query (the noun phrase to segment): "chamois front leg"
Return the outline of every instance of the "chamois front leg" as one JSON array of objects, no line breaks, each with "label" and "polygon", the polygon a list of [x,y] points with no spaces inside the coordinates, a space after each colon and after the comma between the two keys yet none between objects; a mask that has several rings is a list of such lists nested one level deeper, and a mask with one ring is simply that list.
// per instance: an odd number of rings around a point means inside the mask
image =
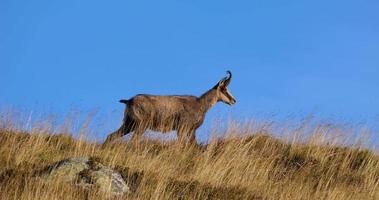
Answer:
[{"label": "chamois front leg", "polygon": [[177,142],[182,145],[187,146],[197,146],[196,137],[196,131],[194,130],[190,130],[186,129],[188,130],[181,130],[177,131]]},{"label": "chamois front leg", "polygon": [[191,131],[189,134],[189,143],[192,145],[197,145],[196,136],[196,131]]}]

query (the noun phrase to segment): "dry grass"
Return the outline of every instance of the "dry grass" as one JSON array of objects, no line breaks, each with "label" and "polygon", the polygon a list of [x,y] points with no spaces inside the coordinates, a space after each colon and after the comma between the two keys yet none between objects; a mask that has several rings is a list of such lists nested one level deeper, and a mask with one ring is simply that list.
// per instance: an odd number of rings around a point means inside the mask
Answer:
[{"label": "dry grass", "polygon": [[106,199],[107,195],[97,191],[87,191],[68,183],[58,182],[47,184],[35,178],[36,171],[53,162],[69,157],[86,155],[120,171],[124,178],[128,180],[133,192],[126,196],[115,197],[112,199],[345,199],[379,199],[379,156],[371,151],[358,147],[346,147],[344,138],[337,137],[337,131],[326,126],[315,126],[311,129],[291,129],[285,139],[276,139],[262,126],[251,130],[243,126],[229,125],[226,135],[222,138],[216,138],[210,141],[208,145],[199,147],[183,147],[172,142],[165,142],[149,139],[145,139],[137,143],[124,141],[102,148],[99,144],[81,139],[75,139],[67,134],[51,134],[47,131],[42,129],[33,129],[28,133],[21,132],[1,123],[0,138],[0,199],[49,199]]}]

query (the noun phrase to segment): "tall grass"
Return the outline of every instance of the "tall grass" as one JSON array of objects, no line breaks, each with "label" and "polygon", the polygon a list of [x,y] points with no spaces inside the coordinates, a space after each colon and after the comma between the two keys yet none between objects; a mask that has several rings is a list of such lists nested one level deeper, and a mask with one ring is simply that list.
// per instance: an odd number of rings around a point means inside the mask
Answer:
[{"label": "tall grass", "polygon": [[[266,123],[255,127],[250,124],[230,123],[226,130],[213,130],[213,136],[224,135],[220,137],[212,137],[208,144],[197,147],[190,146],[184,147],[176,142],[145,138],[137,142],[122,141],[103,147],[96,142],[86,139],[87,125],[81,125],[81,137],[72,137],[67,129],[56,129],[47,123],[43,126],[39,123],[24,132],[16,126],[13,120],[7,120],[3,117],[1,121],[0,140],[0,199],[106,199],[110,197],[96,190],[89,191],[69,183],[60,182],[46,183],[36,177],[36,172],[51,163],[68,157],[81,156],[88,156],[119,171],[128,182],[132,190],[129,195],[113,197],[111,199],[379,199],[379,156],[364,146],[361,139],[353,141],[344,132],[355,132],[335,126],[318,124],[309,126],[304,123],[295,128],[282,127],[282,137],[275,135]],[[362,130],[362,134],[367,132]]]}]

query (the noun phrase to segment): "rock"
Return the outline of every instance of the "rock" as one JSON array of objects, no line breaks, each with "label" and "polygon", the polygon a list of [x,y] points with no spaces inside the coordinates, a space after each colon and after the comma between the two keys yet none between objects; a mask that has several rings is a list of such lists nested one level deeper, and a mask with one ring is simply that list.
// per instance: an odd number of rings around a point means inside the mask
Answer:
[{"label": "rock", "polygon": [[59,178],[66,182],[71,182],[75,183],[79,186],[90,189],[95,187],[104,192],[110,193],[112,195],[121,195],[131,192],[127,184],[120,174],[114,170],[90,158],[86,157],[78,157],[76,158],[69,158],[55,163],[50,165],[44,170],[39,173],[39,176],[47,181],[55,180]]}]

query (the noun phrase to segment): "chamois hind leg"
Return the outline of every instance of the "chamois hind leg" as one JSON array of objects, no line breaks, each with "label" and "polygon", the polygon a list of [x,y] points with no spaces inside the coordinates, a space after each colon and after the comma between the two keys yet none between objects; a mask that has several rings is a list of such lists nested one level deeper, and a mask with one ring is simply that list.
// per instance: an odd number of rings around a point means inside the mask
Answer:
[{"label": "chamois hind leg", "polygon": [[179,144],[183,144],[185,141],[185,135],[183,130],[177,130],[177,139],[176,143]]},{"label": "chamois hind leg", "polygon": [[133,135],[132,136],[131,140],[136,142],[139,141],[140,138],[147,129],[147,126],[143,124],[138,124],[134,131]]},{"label": "chamois hind leg", "polygon": [[132,121],[127,119],[124,122],[119,129],[112,133],[108,135],[103,145],[108,144],[119,138],[123,137],[125,135],[129,134],[133,129],[133,125]]},{"label": "chamois hind leg", "polygon": [[140,124],[141,125],[137,125],[136,129],[134,131],[132,136],[130,140],[130,143],[135,147],[137,151],[140,151],[141,146],[140,143],[140,139],[143,134],[147,129],[147,127]]},{"label": "chamois hind leg", "polygon": [[104,145],[108,144],[112,142],[117,139],[122,137],[124,133],[125,128],[125,124],[122,124],[120,128],[114,132],[108,135],[104,143],[102,144]]}]

